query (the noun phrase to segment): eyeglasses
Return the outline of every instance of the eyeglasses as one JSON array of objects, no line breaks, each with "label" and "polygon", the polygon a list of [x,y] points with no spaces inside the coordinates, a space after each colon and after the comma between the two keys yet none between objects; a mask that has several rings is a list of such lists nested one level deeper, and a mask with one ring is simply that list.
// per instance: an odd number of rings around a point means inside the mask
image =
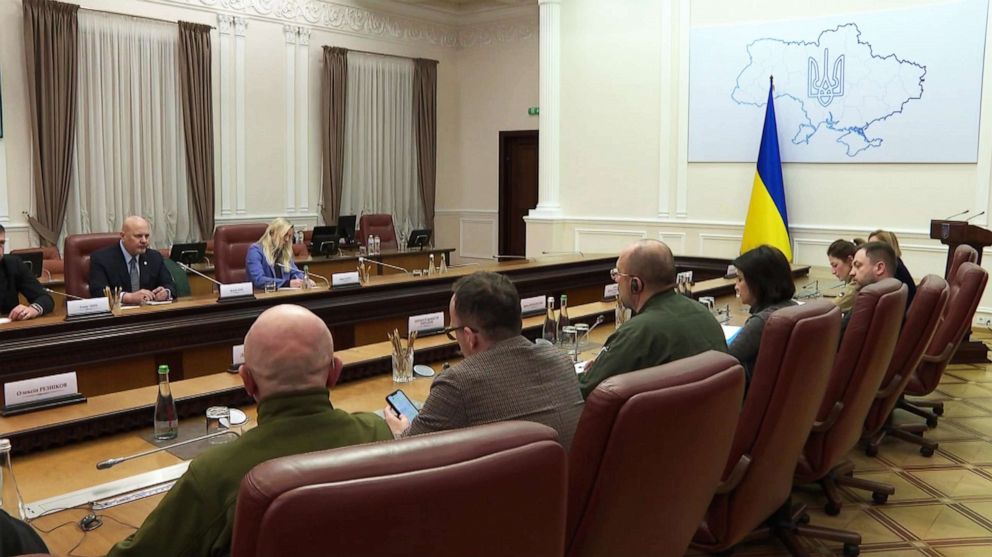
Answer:
[{"label": "eyeglasses", "polygon": [[447,337],[451,340],[457,340],[454,333],[461,329],[467,328],[474,333],[478,333],[477,329],[463,325],[453,325],[444,329],[443,331]]},{"label": "eyeglasses", "polygon": [[611,279],[615,282],[619,282],[619,277],[633,277],[634,275],[619,272],[618,268],[612,268],[610,272]]}]

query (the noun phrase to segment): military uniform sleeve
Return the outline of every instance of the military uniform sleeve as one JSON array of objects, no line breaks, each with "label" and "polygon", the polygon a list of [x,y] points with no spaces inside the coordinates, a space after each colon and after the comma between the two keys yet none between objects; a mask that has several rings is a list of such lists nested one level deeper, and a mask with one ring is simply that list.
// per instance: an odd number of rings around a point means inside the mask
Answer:
[{"label": "military uniform sleeve", "polygon": [[43,288],[35,276],[22,261],[19,264],[19,270],[17,280],[17,290],[27,299],[29,304],[38,304],[42,309],[43,314],[50,313],[54,308],[54,302],[52,298]]},{"label": "military uniform sleeve", "polygon": [[603,350],[589,368],[578,378],[583,398],[587,398],[600,382],[612,376],[646,367],[643,356],[649,353],[654,361],[664,361],[668,358],[659,351],[668,349],[664,346],[648,346],[650,339],[640,333],[640,328],[634,328],[627,325],[609,336]]},{"label": "military uniform sleeve", "polygon": [[450,370],[438,376],[433,383],[428,397],[423,407],[408,429],[403,433],[403,437],[438,431],[442,431],[460,428],[468,425],[468,418],[464,397],[457,383],[450,375],[454,372]]}]

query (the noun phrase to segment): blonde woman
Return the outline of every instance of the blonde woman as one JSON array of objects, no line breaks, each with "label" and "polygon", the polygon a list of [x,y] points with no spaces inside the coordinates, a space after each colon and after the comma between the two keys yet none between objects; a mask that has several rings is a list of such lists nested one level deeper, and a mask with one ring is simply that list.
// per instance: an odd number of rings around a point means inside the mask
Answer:
[{"label": "blonde woman", "polygon": [[908,289],[907,308],[909,307],[916,292],[916,283],[901,258],[901,252],[897,238],[894,233],[880,229],[872,232],[869,236],[869,241],[879,241],[889,245],[895,253],[897,266],[896,264],[895,278],[906,284]]},{"label": "blonde woman", "polygon": [[294,226],[284,218],[278,217],[269,224],[259,241],[251,245],[246,256],[246,271],[255,288],[263,289],[266,284],[275,283],[277,287],[301,288],[305,279],[305,274],[297,268],[293,258],[293,248]]}]

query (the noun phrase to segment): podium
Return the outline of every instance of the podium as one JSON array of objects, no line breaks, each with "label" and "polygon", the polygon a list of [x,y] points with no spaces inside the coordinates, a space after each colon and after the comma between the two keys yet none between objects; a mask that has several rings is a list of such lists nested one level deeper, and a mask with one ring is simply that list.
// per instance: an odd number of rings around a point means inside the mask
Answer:
[{"label": "podium", "polygon": [[[966,221],[938,220],[931,220],[930,238],[935,239],[948,246],[948,251],[945,269],[945,279],[949,272],[955,249],[960,245],[964,244],[973,247],[978,253],[977,263],[981,264],[984,247],[992,245],[992,231],[979,226],[970,224]],[[988,349],[984,343],[970,340],[970,330],[953,357],[950,363],[988,363]]]}]

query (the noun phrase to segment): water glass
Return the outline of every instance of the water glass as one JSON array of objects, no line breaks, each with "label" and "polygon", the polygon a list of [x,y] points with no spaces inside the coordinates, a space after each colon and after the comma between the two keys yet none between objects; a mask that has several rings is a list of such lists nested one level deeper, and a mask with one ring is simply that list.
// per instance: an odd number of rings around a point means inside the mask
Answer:
[{"label": "water glass", "polygon": [[[222,406],[213,406],[206,409],[206,435],[228,430],[228,425],[230,422],[230,408]],[[211,444],[222,444],[228,441],[227,436],[218,435],[209,439]]]},{"label": "water glass", "polygon": [[588,342],[588,336],[590,329],[590,325],[583,323],[578,323],[575,325],[577,341],[576,342],[576,351],[577,353],[582,351],[582,346],[584,342]]},{"label": "water glass", "polygon": [[577,346],[577,331],[575,326],[565,326],[561,328],[560,343],[561,349],[563,350],[572,358],[573,362],[577,362],[578,353]]},{"label": "water glass", "polygon": [[276,292],[278,288],[276,281],[267,281],[264,286],[264,290],[266,294],[272,293]]},{"label": "water glass", "polygon": [[414,381],[413,372],[414,350],[407,350],[405,354],[399,354],[393,353],[392,358],[392,379],[394,383],[408,383]]}]

